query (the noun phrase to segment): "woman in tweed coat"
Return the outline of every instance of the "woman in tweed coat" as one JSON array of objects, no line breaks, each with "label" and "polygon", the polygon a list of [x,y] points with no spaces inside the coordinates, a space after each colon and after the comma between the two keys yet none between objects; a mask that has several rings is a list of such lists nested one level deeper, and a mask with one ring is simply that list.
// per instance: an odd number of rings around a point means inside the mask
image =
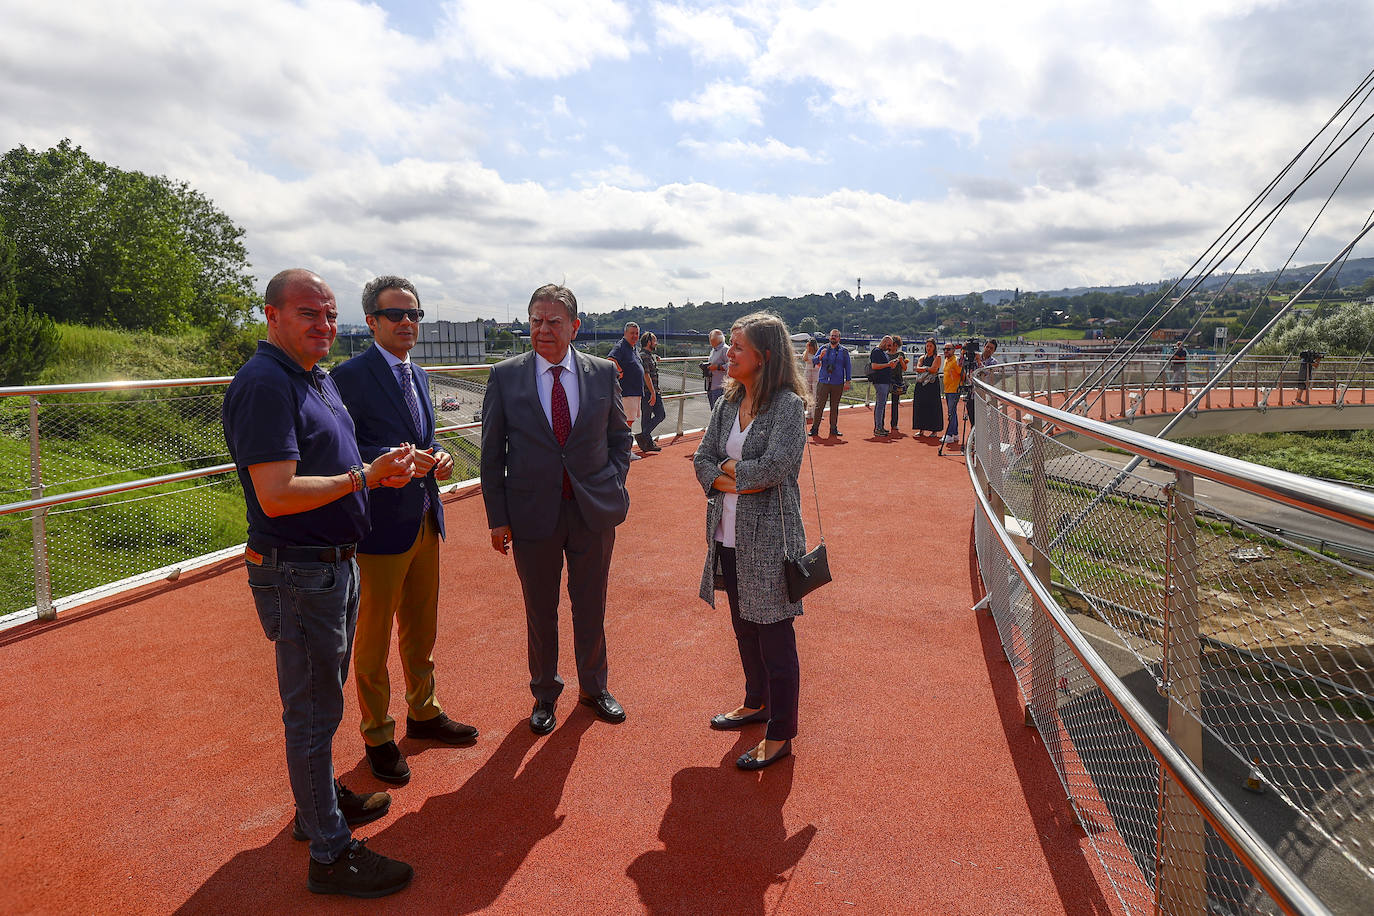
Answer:
[{"label": "woman in tweed coat", "polygon": [[708,549],[700,587],[701,597],[715,607],[715,571],[722,573],[745,678],[745,702],[732,712],[713,717],[711,727],[734,730],[752,722],[768,721],[765,739],[736,761],[742,769],[760,769],[789,754],[796,733],[800,673],[792,618],[802,613],[802,602],[788,602],[784,573],[785,556],[800,557],[805,551],[806,538],[801,516],[798,477],[806,439],[805,389],[784,323],[776,316],[760,313],[743,317],[732,327],[725,395],[716,403],[708,428],[694,458],[695,471],[708,499],[706,532]]}]

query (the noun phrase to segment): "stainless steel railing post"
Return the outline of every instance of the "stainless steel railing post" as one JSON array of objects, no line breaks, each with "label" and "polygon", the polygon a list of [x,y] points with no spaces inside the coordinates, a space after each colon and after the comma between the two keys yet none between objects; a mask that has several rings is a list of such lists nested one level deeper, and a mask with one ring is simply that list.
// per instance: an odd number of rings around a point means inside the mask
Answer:
[{"label": "stainless steel railing post", "polygon": [[[35,602],[38,618],[42,620],[53,620],[57,616],[53,602],[46,532],[46,506],[34,509],[32,517],[32,532]],[[29,439],[30,495],[33,499],[41,498],[43,494],[40,436],[40,403],[37,395],[29,397]]]},{"label": "stainless steel railing post", "polygon": [[[683,434],[685,405],[687,399],[684,397],[678,400],[677,408],[676,437],[680,438]],[[687,390],[687,362],[681,363],[681,374],[680,393],[685,395]]]},{"label": "stainless steel railing post", "polygon": [[[1162,687],[1168,699],[1167,731],[1180,751],[1203,771],[1201,649],[1197,570],[1196,517],[1193,474],[1179,470],[1175,482],[1165,488],[1167,512]],[[1198,808],[1164,770],[1160,770],[1156,854],[1156,914],[1196,914],[1202,916],[1207,912],[1205,825]]]}]

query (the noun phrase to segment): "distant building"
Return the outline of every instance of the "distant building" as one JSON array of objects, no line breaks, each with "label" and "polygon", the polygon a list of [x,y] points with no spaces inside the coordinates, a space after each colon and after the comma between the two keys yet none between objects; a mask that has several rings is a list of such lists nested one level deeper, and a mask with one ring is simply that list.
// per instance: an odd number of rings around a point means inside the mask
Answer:
[{"label": "distant building", "polygon": [[486,352],[485,323],[481,320],[462,322],[439,320],[421,323],[418,342],[409,355],[422,364],[472,364],[485,362]]}]

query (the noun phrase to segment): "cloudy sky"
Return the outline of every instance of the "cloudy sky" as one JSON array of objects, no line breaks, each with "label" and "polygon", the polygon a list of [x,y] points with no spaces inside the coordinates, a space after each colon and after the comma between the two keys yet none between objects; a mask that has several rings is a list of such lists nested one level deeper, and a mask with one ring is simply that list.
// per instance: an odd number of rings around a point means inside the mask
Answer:
[{"label": "cloudy sky", "polygon": [[587,310],[854,289],[922,296],[1004,287],[1043,288],[1151,280],[1180,273],[1365,76],[1374,15],[1367,0],[1300,2],[1245,0],[899,3],[892,0],[740,0],[731,3],[598,0],[128,0],[0,1],[0,145],[45,148],[68,136],[98,159],[191,182],[243,226],[259,285],[283,266],[312,266],[335,286],[344,320],[357,320],[360,285],[376,273],[405,273],[417,282],[430,315],[457,320],[520,313],[532,289],[548,280],[567,282]]}]

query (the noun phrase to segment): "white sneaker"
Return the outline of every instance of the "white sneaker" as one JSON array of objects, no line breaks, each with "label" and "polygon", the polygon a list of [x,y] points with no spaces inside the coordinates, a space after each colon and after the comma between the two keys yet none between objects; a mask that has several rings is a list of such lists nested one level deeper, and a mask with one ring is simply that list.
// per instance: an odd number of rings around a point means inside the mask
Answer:
[{"label": "white sneaker", "polygon": [[630,453],[630,461],[641,460],[643,456],[632,451]]}]

